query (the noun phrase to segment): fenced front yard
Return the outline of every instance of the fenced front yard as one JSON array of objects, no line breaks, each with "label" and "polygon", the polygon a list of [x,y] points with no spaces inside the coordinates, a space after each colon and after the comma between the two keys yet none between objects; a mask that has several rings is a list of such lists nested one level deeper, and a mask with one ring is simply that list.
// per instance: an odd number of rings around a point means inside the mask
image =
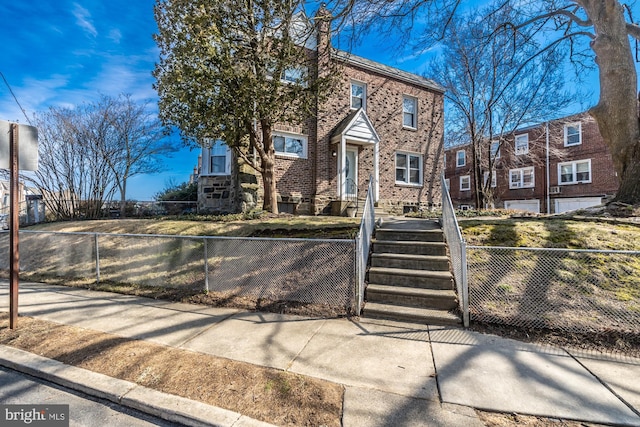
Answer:
[{"label": "fenced front yard", "polygon": [[[170,288],[206,293],[215,293],[218,299],[247,297],[275,302],[286,301],[325,306],[343,314],[352,314],[355,308],[356,252],[356,240],[286,239],[167,236],[153,235],[132,235],[97,233],[68,233],[22,230],[20,234],[20,260],[21,274],[84,280],[88,283],[104,282]],[[9,235],[5,233],[0,236],[0,269],[9,269]]]},{"label": "fenced front yard", "polygon": [[640,252],[490,247],[467,246],[469,309],[471,320],[530,328],[541,328],[574,333],[600,333],[613,332],[625,334],[640,334]]}]

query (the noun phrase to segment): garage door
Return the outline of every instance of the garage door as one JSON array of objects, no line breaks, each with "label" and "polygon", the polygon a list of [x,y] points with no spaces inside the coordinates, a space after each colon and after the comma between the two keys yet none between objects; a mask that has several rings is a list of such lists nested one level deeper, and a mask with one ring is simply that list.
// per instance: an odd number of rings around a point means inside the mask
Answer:
[{"label": "garage door", "polygon": [[581,209],[599,205],[603,202],[600,197],[585,197],[583,198],[577,198],[555,199],[555,212],[559,213]]},{"label": "garage door", "polygon": [[522,200],[504,201],[505,209],[512,210],[518,210],[530,212],[535,213],[540,213],[540,201],[536,199],[534,200]]}]

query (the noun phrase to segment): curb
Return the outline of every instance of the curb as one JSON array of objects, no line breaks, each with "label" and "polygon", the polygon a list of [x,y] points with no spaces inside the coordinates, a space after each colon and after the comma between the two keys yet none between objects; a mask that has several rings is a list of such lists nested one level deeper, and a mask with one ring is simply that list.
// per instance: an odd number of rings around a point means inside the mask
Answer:
[{"label": "curb", "polygon": [[0,366],[30,375],[88,395],[103,399],[170,421],[194,427],[214,426],[225,427],[276,427],[271,424],[256,420],[235,412],[152,389],[127,381],[114,378],[95,372],[65,364],[61,362],[11,347],[0,344]]}]

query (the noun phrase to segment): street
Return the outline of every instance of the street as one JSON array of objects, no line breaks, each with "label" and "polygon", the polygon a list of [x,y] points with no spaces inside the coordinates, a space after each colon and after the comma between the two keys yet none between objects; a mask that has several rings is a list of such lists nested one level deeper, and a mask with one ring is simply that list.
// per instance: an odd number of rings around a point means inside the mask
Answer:
[{"label": "street", "polygon": [[156,418],[131,409],[120,406],[114,403],[89,397],[77,392],[68,390],[61,387],[0,366],[0,404],[69,404],[69,425],[76,427],[91,427],[95,426],[106,427],[118,427],[122,426],[133,427],[153,426],[176,427],[181,425]]}]

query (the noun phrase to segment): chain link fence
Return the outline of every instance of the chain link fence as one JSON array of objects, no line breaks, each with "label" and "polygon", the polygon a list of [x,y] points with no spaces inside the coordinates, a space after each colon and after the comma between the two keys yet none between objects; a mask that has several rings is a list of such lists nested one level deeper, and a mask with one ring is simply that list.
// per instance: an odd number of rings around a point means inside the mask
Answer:
[{"label": "chain link fence", "polygon": [[472,320],[533,328],[542,328],[574,332],[603,332],[615,330],[623,333],[640,331],[640,252],[490,247],[467,246],[469,309]]},{"label": "chain link fence", "polygon": [[[324,305],[344,314],[353,314],[355,303],[356,259],[355,240],[286,239],[210,237],[111,234],[99,233],[67,233],[21,230],[20,235],[20,271],[42,276],[85,280],[89,282],[105,282],[215,292],[222,297],[245,297],[260,298],[275,302],[286,301]],[[2,233],[0,237],[0,269],[9,270],[9,233]]]}]

